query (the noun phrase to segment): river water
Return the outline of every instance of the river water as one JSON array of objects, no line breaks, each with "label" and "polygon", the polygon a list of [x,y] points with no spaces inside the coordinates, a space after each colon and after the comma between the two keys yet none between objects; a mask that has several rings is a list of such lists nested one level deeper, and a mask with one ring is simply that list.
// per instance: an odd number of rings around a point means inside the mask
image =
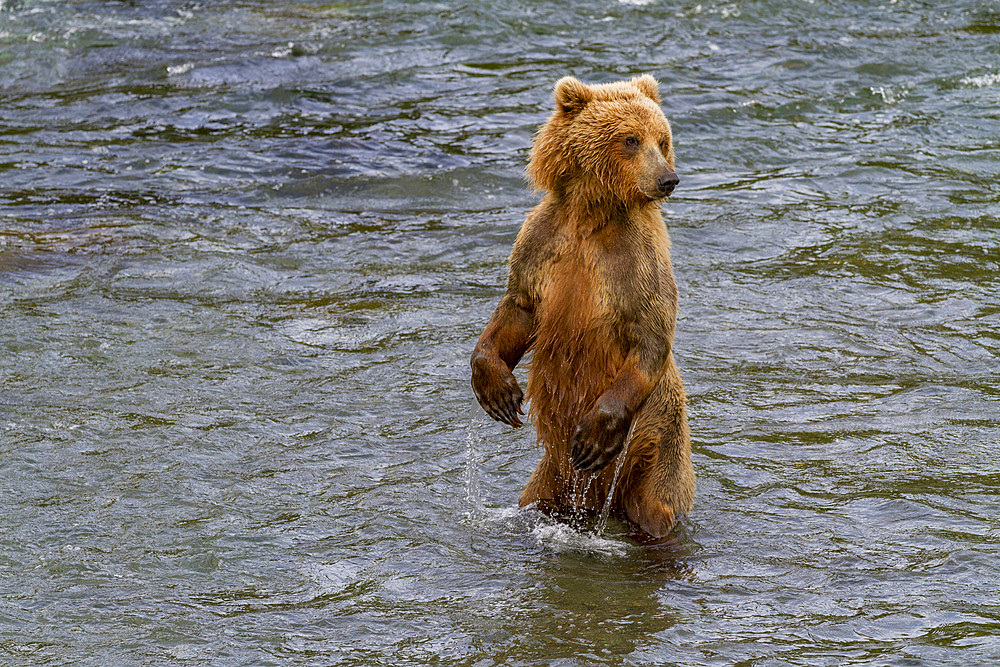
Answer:
[{"label": "river water", "polygon": [[[1000,662],[1000,11],[990,2],[799,0],[551,3],[74,2],[2,0],[0,21],[0,661],[16,664],[918,665]],[[641,548],[614,523],[604,532],[565,526],[516,507],[516,498],[539,457],[530,428],[511,430],[485,418],[469,390],[468,354],[503,289],[506,257],[524,214],[537,201],[522,177],[531,135],[551,109],[551,85],[566,73],[597,83],[644,72],[658,76],[675,137],[680,187],[664,207],[681,298],[675,352],[687,385],[698,497],[671,550]]]}]

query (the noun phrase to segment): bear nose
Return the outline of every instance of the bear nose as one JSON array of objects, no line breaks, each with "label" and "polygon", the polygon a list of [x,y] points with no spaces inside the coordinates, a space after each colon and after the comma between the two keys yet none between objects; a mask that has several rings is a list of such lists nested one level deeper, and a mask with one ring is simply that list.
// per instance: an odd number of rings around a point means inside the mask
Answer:
[{"label": "bear nose", "polygon": [[660,176],[657,181],[657,185],[660,192],[665,196],[669,196],[673,191],[680,181],[675,172],[667,172]]}]

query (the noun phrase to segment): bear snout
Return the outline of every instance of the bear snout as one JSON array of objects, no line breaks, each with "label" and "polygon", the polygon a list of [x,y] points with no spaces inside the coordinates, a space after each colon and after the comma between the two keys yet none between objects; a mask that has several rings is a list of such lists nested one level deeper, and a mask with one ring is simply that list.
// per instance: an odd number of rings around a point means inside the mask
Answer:
[{"label": "bear snout", "polygon": [[666,197],[670,195],[678,184],[679,179],[675,172],[665,172],[658,177],[657,182],[657,187],[662,196]]}]

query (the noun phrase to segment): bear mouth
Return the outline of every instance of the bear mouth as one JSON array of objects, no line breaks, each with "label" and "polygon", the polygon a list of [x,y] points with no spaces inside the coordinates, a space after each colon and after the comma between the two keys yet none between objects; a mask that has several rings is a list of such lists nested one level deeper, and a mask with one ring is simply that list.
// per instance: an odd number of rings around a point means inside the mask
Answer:
[{"label": "bear mouth", "polygon": [[660,202],[670,198],[673,193],[663,193],[658,191],[654,193],[651,193],[644,190],[640,190],[642,196],[651,202],[655,201]]}]

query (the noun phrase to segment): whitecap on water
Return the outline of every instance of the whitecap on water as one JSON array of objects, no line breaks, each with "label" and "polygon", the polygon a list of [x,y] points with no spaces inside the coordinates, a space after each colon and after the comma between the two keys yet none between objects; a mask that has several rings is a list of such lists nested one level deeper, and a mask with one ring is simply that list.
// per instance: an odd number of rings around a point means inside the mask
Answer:
[{"label": "whitecap on water", "polygon": [[899,102],[906,97],[909,91],[907,88],[895,88],[882,86],[868,88],[872,95],[880,97],[886,105],[893,105]]},{"label": "whitecap on water", "polygon": [[961,85],[979,88],[983,88],[992,87],[1000,84],[1000,73],[995,73],[978,76],[970,77],[965,77],[960,80]]},{"label": "whitecap on water", "polygon": [[186,73],[192,70],[195,64],[192,63],[182,63],[184,64],[177,65],[167,66],[167,72],[168,76],[178,76]]}]

